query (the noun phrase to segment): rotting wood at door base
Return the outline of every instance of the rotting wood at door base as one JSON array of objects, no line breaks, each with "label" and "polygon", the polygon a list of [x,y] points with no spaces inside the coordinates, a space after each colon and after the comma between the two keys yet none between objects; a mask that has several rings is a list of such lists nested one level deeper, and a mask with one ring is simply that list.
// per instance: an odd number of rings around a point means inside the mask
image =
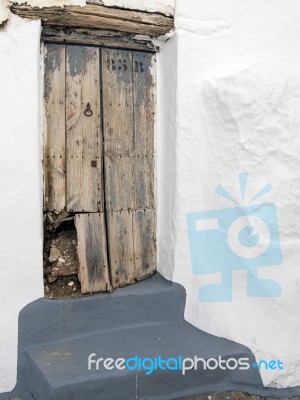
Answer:
[{"label": "rotting wood at door base", "polygon": [[59,213],[51,212],[44,213],[44,246],[43,253],[44,275],[45,297],[53,299],[58,298],[69,298],[81,296],[81,286],[78,277],[78,259],[76,250],[77,244],[77,236],[74,224],[74,215],[64,219],[66,212]]},{"label": "rotting wood at door base", "polygon": [[[152,210],[139,210],[130,213],[126,212],[120,213],[108,213],[109,228],[117,235],[110,247],[110,254],[111,262],[118,267],[112,269],[112,279],[110,279],[107,259],[106,244],[102,238],[105,234],[104,215],[100,213],[88,213],[72,214],[65,211],[60,213],[50,212],[44,213],[44,270],[45,296],[50,299],[75,297],[96,292],[112,291],[111,280],[116,288],[145,279],[155,273],[155,242],[151,236],[154,232],[150,227],[155,219]],[[124,233],[129,224],[124,222],[128,217],[135,228],[129,235]],[[121,268],[125,261],[127,265],[132,265],[132,270]],[[130,251],[125,247],[134,245]],[[118,223],[118,228],[114,226]]]},{"label": "rotting wood at door base", "polygon": [[104,217],[103,213],[87,213],[83,214],[76,214],[75,219],[75,225],[77,233],[77,252],[79,260],[79,279],[81,283],[81,292],[86,293],[106,291],[111,291],[111,285],[109,275],[105,226]]},{"label": "rotting wood at door base", "polygon": [[47,212],[46,216],[49,224],[49,229],[51,230],[55,230],[64,222],[70,221],[74,220],[74,215],[73,217],[71,213],[64,211],[58,214]]}]

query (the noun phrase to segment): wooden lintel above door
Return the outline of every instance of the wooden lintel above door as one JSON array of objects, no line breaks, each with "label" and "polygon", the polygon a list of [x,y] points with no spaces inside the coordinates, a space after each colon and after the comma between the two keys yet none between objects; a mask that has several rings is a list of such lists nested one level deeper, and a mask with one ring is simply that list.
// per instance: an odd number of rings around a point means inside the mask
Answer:
[{"label": "wooden lintel above door", "polygon": [[54,42],[62,42],[66,41],[76,43],[111,47],[126,48],[140,50],[157,51],[158,47],[153,43],[152,39],[165,35],[174,29],[174,18],[158,13],[154,13],[110,7],[96,4],[88,4],[84,7],[76,6],[52,7],[33,7],[25,3],[20,5],[16,4],[12,5],[11,10],[13,13],[25,18],[33,20],[40,19],[43,27],[42,34],[42,39]]}]

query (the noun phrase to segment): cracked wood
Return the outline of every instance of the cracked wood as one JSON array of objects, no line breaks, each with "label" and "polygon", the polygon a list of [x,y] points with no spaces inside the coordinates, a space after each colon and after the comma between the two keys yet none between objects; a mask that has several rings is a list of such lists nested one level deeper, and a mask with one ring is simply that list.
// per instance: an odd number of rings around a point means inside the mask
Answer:
[{"label": "cracked wood", "polygon": [[66,180],[65,140],[65,46],[56,44],[49,44],[46,49],[45,62],[45,96],[44,111],[45,115],[44,122],[44,211],[61,211],[65,208],[66,198],[65,188]]},{"label": "cracked wood", "polygon": [[19,5],[13,4],[10,10],[15,14],[28,19],[41,19],[43,26],[54,26],[90,28],[96,29],[103,28],[121,32],[148,35],[152,37],[157,37],[166,34],[174,28],[174,21],[173,17],[168,17],[161,14],[107,7],[101,5],[89,4],[83,7],[77,6],[51,7],[38,8],[30,6],[26,4]]},{"label": "cracked wood", "polygon": [[[100,104],[100,83],[99,60],[99,49],[94,47],[78,46],[66,46],[66,118],[67,152],[67,211],[76,212],[93,212],[102,211],[102,160]],[[92,112],[91,116],[84,115],[88,104],[90,105]]]},{"label": "cracked wood", "polygon": [[103,213],[94,213],[90,214],[75,214],[75,224],[77,232],[77,250],[79,261],[79,279],[81,283],[81,293],[87,293],[105,291],[111,291],[111,286],[109,278],[109,273],[107,257],[105,223]]},{"label": "cracked wood", "polygon": [[154,120],[155,98],[154,94],[155,76],[154,70],[155,60],[155,55],[149,53],[110,49],[102,49],[103,93],[103,106],[105,170],[105,190],[107,217],[108,243],[112,282],[113,287],[123,286],[145,278],[153,273],[156,269],[156,223],[154,197]]}]

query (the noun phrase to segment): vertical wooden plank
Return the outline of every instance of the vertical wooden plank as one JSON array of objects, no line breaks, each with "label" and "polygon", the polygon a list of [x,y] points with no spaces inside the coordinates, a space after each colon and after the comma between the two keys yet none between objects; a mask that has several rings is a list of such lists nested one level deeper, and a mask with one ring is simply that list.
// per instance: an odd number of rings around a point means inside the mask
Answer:
[{"label": "vertical wooden plank", "polygon": [[102,49],[103,108],[104,128],[105,170],[105,192],[108,228],[108,243],[112,282],[113,288],[135,282],[132,222],[132,210],[134,206],[134,132],[133,105],[132,68],[132,52],[123,50]]},{"label": "vertical wooden plank", "polygon": [[135,142],[135,151],[136,155],[135,162],[135,205],[136,209],[143,208],[150,208],[154,207],[154,134],[155,108],[155,55],[150,53],[138,52],[133,52],[133,74],[134,96],[134,120]]},{"label": "vertical wooden plank", "polygon": [[152,274],[156,269],[156,227],[155,204],[155,189],[154,170],[155,166],[154,153],[154,132],[155,110],[155,55],[141,52],[133,52],[134,118],[135,142],[135,209],[133,218],[135,269],[136,280],[140,280]]},{"label": "vertical wooden plank", "polygon": [[107,256],[106,237],[104,217],[103,213],[94,213],[90,214],[75,214],[75,224],[77,232],[78,241],[78,245],[77,249],[79,261],[79,277],[81,284],[81,289],[82,293],[87,293],[103,291],[110,291],[111,288],[109,276]]},{"label": "vertical wooden plank", "polygon": [[114,288],[123,286],[135,282],[135,276],[134,253],[133,242],[132,219],[132,211],[121,211],[117,212],[107,212],[107,218],[109,258],[110,263],[112,284]]},{"label": "vertical wooden plank", "polygon": [[135,208],[134,207],[134,195],[135,191],[134,186],[135,175],[134,164],[134,157],[125,157],[119,156],[114,157],[105,156],[105,167],[106,193],[106,209],[110,211],[121,211]]},{"label": "vertical wooden plank", "polygon": [[155,162],[154,159],[154,154],[150,155],[137,154],[135,158],[134,172],[135,188],[134,186],[135,205],[135,209],[154,208],[155,204],[155,192],[154,169]]},{"label": "vertical wooden plank", "polygon": [[44,140],[44,211],[62,211],[66,205],[65,184],[65,90],[65,46],[58,44],[46,44],[45,47],[46,52],[45,57],[44,93],[45,101],[44,109],[45,113]]},{"label": "vertical wooden plank", "polygon": [[155,214],[154,210],[150,209],[146,209],[144,210],[140,210],[134,211],[133,221],[134,239],[135,270],[135,276],[137,280],[143,279],[151,275],[156,269],[156,221]]},{"label": "vertical wooden plank", "polygon": [[105,163],[105,185],[106,209],[109,210],[119,211],[134,208],[134,179],[133,175],[134,153],[133,101],[132,74],[132,51],[106,49],[102,49],[103,99],[104,135]]},{"label": "vertical wooden plank", "polygon": [[120,155],[129,157],[133,155],[134,145],[133,108],[132,62],[132,51],[112,49],[106,49],[102,48],[103,101],[104,125],[104,145],[106,154],[114,156]]},{"label": "vertical wooden plank", "polygon": [[[66,116],[67,138],[67,210],[75,212],[93,212],[102,211],[102,159],[100,105],[99,49],[94,47],[78,46],[70,46],[66,47],[67,66],[66,71]],[[87,109],[89,103],[92,114],[91,116]]]},{"label": "vertical wooden plank", "polygon": [[134,113],[135,117],[134,121],[135,139],[135,149],[138,155],[152,156],[154,152],[154,133],[155,111],[155,70],[156,58],[155,54],[142,52],[133,52],[133,75],[134,97]]}]

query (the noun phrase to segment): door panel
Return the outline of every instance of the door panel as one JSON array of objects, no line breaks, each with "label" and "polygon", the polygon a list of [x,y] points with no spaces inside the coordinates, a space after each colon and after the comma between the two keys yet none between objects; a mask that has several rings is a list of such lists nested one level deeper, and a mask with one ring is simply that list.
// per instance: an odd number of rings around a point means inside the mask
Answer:
[{"label": "door panel", "polygon": [[104,143],[105,155],[104,160],[106,208],[107,212],[108,234],[108,244],[113,288],[135,282],[135,272],[132,224],[132,210],[135,204],[134,177],[134,130],[133,107],[132,60],[132,51],[121,50],[102,49],[103,108],[104,132]]},{"label": "door panel", "polygon": [[107,212],[108,249],[112,282],[113,289],[114,288],[135,282],[135,265],[134,258],[133,235],[132,217],[133,213],[130,209],[129,211],[119,211]]},{"label": "door panel", "polygon": [[133,217],[134,235],[134,244],[135,276],[137,281],[138,281],[152,274],[156,269],[156,224],[155,211],[152,209],[147,209],[143,210],[138,210],[134,211]]},{"label": "door panel", "polygon": [[106,237],[104,217],[102,213],[92,213],[90,214],[77,214],[75,217],[75,224],[77,232],[77,250],[79,261],[79,279],[81,283],[81,289],[82,293],[87,293],[105,291],[110,291],[111,287],[109,277],[109,273],[107,255]]},{"label": "door panel", "polygon": [[142,279],[152,274],[156,268],[156,227],[155,204],[155,186],[154,171],[155,167],[154,150],[154,125],[155,103],[155,58],[152,54],[140,52],[133,52],[133,80],[134,102],[135,166],[135,211],[133,215],[134,244],[135,264],[135,275],[137,280]]},{"label": "door panel", "polygon": [[104,143],[105,155],[115,157],[120,155],[130,157],[133,155],[134,147],[134,137],[133,132],[134,128],[133,111],[133,95],[132,72],[132,51],[109,49],[102,49],[102,70],[103,92]]},{"label": "door panel", "polygon": [[135,148],[138,154],[146,156],[152,156],[154,153],[154,132],[155,96],[155,58],[151,53],[133,52],[133,80],[134,102],[134,106]]},{"label": "door panel", "polygon": [[134,208],[135,202],[134,177],[135,173],[134,166],[135,161],[133,156],[131,157],[120,155],[115,157],[111,156],[105,156],[105,182],[106,210],[113,211],[122,211]]},{"label": "door panel", "polygon": [[[102,211],[102,159],[100,105],[100,82],[99,59],[99,49],[94,47],[74,46],[67,46],[66,51],[66,123],[67,145],[67,211],[80,212],[93,212]],[[90,107],[91,112],[88,109],[88,104]]]},{"label": "door panel", "polygon": [[45,74],[44,78],[45,84],[45,90],[44,95],[45,99],[44,106],[45,115],[44,122],[44,180],[45,184],[44,189],[44,211],[62,211],[65,207],[66,203],[65,186],[66,182],[65,149],[65,46],[58,44],[50,44],[46,46],[45,63]]},{"label": "door panel", "polygon": [[[107,216],[108,226],[108,243],[111,266],[113,287],[122,286],[144,278],[152,273],[156,269],[155,248],[155,233],[156,229],[154,207],[154,67],[153,56],[148,53],[102,49],[103,91],[103,110],[105,161],[105,184],[106,210],[110,211]],[[127,246],[121,251],[119,240]]]},{"label": "door panel", "polygon": [[135,208],[150,208],[154,207],[154,124],[155,102],[155,63],[154,58],[150,53],[137,52],[133,52],[133,80],[134,102],[134,132],[135,152],[136,156],[135,161],[136,166],[135,171]]}]

